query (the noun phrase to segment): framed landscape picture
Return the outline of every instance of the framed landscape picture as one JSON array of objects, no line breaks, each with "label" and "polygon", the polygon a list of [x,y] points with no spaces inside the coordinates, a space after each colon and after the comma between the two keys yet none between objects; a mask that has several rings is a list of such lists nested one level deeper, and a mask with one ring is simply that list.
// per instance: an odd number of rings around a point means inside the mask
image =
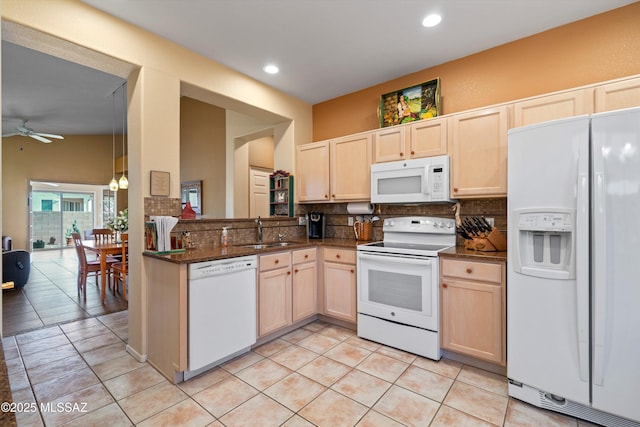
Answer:
[{"label": "framed landscape picture", "polygon": [[380,127],[386,127],[435,117],[440,115],[440,79],[437,78],[430,81],[417,85],[382,95],[378,110],[378,114],[380,122]]}]

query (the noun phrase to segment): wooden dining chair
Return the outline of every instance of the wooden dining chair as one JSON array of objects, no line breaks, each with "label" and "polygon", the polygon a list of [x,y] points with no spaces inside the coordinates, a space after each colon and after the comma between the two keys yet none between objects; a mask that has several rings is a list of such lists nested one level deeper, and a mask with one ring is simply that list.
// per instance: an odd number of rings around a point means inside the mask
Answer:
[{"label": "wooden dining chair", "polygon": [[120,237],[122,249],[121,254],[121,261],[112,264],[111,266],[113,273],[113,284],[114,282],[113,290],[114,296],[117,291],[119,287],[117,283],[122,282],[122,292],[123,300],[127,302],[127,285],[128,263],[128,233],[121,233]]},{"label": "wooden dining chair", "polygon": [[[72,237],[78,258],[78,280],[77,278],[78,295],[83,294],[86,301],[86,283],[88,275],[92,275],[96,277],[96,285],[98,285],[98,278],[101,273],[101,265],[100,260],[87,260],[85,251],[80,233],[72,233]],[[112,272],[111,270],[111,266],[115,260],[107,258],[107,280],[110,280]]]},{"label": "wooden dining chair", "polygon": [[94,237],[95,243],[111,243],[115,242],[115,235],[114,231],[108,228],[94,228],[92,233]]}]

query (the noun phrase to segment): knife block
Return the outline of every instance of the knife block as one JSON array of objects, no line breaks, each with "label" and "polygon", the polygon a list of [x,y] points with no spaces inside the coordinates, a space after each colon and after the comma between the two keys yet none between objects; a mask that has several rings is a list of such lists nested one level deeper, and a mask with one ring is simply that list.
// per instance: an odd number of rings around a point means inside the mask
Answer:
[{"label": "knife block", "polygon": [[507,247],[506,238],[498,229],[494,227],[491,232],[484,237],[473,237],[470,241],[469,239],[465,240],[464,245],[466,249],[489,252],[496,251],[505,251]]}]

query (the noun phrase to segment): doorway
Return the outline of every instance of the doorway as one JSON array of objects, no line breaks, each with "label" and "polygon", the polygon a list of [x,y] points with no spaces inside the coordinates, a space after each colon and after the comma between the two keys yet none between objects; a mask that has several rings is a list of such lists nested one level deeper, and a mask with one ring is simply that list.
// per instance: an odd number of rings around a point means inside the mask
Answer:
[{"label": "doorway", "polygon": [[269,177],[272,171],[253,167],[250,167],[250,185],[249,216],[251,218],[256,218],[259,216],[264,218],[270,216],[269,203]]}]

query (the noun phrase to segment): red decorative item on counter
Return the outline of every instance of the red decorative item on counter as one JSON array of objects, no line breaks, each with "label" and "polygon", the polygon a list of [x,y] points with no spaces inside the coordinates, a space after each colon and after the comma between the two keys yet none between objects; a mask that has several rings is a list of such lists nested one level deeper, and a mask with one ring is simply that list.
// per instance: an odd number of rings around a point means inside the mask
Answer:
[{"label": "red decorative item on counter", "polygon": [[186,204],[182,211],[181,215],[181,219],[195,219],[196,217],[196,213],[191,206],[190,202],[186,202]]}]

